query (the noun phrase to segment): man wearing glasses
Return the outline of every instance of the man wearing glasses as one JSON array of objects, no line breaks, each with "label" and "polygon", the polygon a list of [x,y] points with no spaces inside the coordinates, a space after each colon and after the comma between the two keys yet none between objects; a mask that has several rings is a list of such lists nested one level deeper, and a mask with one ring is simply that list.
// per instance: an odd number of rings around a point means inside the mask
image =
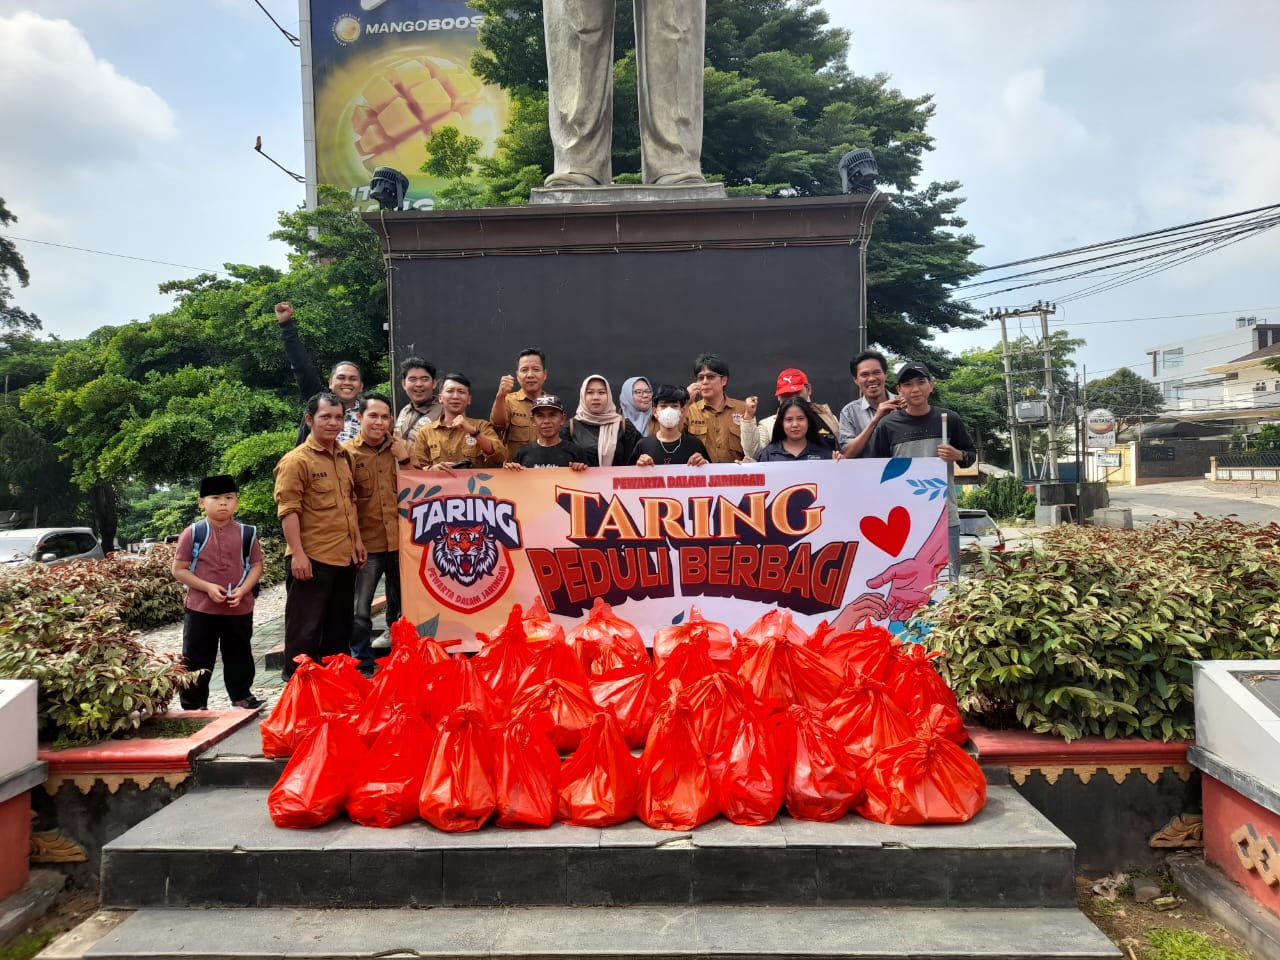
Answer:
[{"label": "man wearing glasses", "polygon": [[[695,378],[688,391],[693,401],[687,410],[687,432],[702,442],[712,463],[737,463],[754,456],[758,447],[755,417],[758,399],[753,396],[741,401],[727,397],[725,391],[729,378],[729,368],[724,360],[713,354],[702,354],[695,362]],[[744,449],[744,440],[751,449]]]}]

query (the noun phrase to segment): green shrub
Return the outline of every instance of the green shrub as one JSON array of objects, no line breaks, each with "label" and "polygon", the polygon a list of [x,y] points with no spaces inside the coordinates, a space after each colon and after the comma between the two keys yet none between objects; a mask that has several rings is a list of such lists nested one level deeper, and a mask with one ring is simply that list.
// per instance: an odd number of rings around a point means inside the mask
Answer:
[{"label": "green shrub", "polygon": [[1035,494],[1026,489],[1024,482],[1013,475],[996,478],[989,478],[984,484],[964,490],[956,501],[960,507],[986,510],[994,519],[1027,519],[1034,516],[1035,506]]},{"label": "green shrub", "polygon": [[940,662],[966,712],[990,727],[1021,727],[1073,739],[1087,735],[1182,739],[1193,737],[1192,665],[1194,661],[1280,657],[1280,526],[1263,527],[1217,518],[1166,522],[1132,531],[1062,525],[1045,532],[1034,551],[984,556],[980,576],[957,583],[942,602],[924,613],[928,644],[946,653]]}]

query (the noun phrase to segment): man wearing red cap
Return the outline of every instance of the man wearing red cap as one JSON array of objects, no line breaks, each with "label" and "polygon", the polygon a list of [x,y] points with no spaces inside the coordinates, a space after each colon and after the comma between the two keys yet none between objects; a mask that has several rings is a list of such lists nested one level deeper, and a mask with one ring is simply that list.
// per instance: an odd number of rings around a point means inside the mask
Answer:
[{"label": "man wearing red cap", "polygon": [[[817,413],[824,426],[820,433],[823,441],[835,449],[839,428],[837,419],[827,404],[816,403],[811,400],[811,386],[804,371],[796,368],[787,368],[779,374],[774,395],[780,404],[787,397],[799,397],[807,402],[812,410]],[[776,418],[776,414],[766,418],[757,425],[757,445],[748,454],[753,457],[770,442]]]}]

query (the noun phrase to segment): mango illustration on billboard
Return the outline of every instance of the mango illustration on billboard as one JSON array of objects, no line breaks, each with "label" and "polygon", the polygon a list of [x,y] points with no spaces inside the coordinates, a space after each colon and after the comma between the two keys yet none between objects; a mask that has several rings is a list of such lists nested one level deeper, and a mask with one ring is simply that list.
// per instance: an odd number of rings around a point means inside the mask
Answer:
[{"label": "mango illustration on billboard", "polygon": [[419,170],[427,158],[426,143],[432,132],[448,125],[481,141],[481,154],[492,154],[510,116],[510,103],[505,90],[486,84],[472,73],[469,62],[478,45],[477,29],[482,17],[460,0],[310,0],[310,46],[314,104],[315,166],[317,181],[345,188],[364,207],[377,208],[368,198],[370,175],[379,166],[392,166],[409,178],[406,207],[430,210],[433,193],[444,184]]},{"label": "mango illustration on billboard", "polygon": [[403,610],[413,623],[438,639],[464,641],[463,649],[475,649],[475,634],[498,628],[515,602],[528,609],[538,604],[563,626],[573,626],[599,597],[649,636],[677,621],[695,604],[711,619],[742,628],[772,608],[784,608],[808,631],[825,620],[843,630],[860,626],[867,617],[895,629],[929,599],[947,559],[945,468],[940,460],[892,460],[754,465],[709,465],[703,468],[535,469],[516,473],[502,470],[404,471],[400,474],[400,555]]}]

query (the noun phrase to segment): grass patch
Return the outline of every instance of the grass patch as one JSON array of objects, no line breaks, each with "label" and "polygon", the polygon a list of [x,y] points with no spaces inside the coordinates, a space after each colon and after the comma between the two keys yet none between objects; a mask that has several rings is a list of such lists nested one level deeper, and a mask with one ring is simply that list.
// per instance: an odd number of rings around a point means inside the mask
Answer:
[{"label": "grass patch", "polygon": [[1231,949],[1214,945],[1203,935],[1187,929],[1150,930],[1146,937],[1156,951],[1152,956],[1152,960],[1246,960],[1243,954]]},{"label": "grass patch", "polygon": [[43,930],[35,932],[30,931],[23,934],[8,944],[0,947],[0,960],[30,960],[50,943],[56,934],[55,930]]},{"label": "grass patch", "polygon": [[210,722],[205,719],[194,719],[162,717],[146,721],[136,730],[118,737],[117,739],[179,739],[191,736],[203,729]]}]

